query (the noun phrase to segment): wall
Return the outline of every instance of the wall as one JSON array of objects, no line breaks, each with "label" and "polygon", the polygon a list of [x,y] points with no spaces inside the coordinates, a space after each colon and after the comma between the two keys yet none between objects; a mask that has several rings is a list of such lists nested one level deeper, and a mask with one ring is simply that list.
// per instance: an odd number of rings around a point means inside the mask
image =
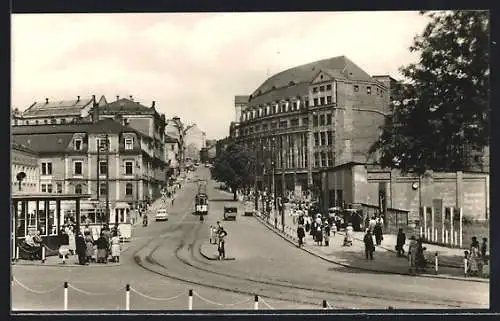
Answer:
[{"label": "wall", "polygon": [[40,176],[38,160],[38,156],[24,151],[19,150],[13,147],[11,151],[11,173],[12,191],[19,192],[19,185],[16,176],[19,172],[24,172],[26,175],[26,177],[21,184],[21,192],[26,192],[30,193],[35,192],[39,192],[39,186]]},{"label": "wall", "polygon": [[154,132],[153,127],[153,121],[152,117],[154,116],[140,117],[124,116],[124,118],[127,118],[129,126],[144,134],[148,136],[153,137]]}]

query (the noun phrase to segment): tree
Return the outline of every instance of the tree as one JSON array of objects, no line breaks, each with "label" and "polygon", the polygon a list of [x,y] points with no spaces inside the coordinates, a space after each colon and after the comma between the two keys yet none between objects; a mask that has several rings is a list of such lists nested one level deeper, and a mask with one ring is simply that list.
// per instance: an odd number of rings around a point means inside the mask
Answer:
[{"label": "tree", "polygon": [[486,11],[448,11],[444,12],[420,12],[432,19],[421,35],[416,37],[410,51],[420,53],[420,62],[399,69],[406,80],[391,88],[391,116],[387,117],[380,137],[371,148],[371,152],[378,152],[380,157],[380,165],[384,167],[399,168],[404,172],[412,171],[421,174],[428,170],[462,170],[470,166],[469,148],[481,150],[489,144],[489,16]]},{"label": "tree", "polygon": [[237,189],[247,187],[254,183],[255,173],[255,159],[252,153],[243,146],[236,144],[231,144],[216,157],[215,163],[212,169],[212,176],[217,180],[225,183],[232,188],[234,200],[238,199],[236,193]]},{"label": "tree", "polygon": [[185,162],[185,158],[186,146],[185,137],[188,131],[195,126],[197,125],[195,124],[187,125],[187,126],[181,121],[180,117],[176,116],[171,119],[172,120],[167,120],[167,124],[170,123],[172,124],[176,131],[176,135],[178,136],[179,144],[179,161],[181,170],[185,169],[184,168]]}]

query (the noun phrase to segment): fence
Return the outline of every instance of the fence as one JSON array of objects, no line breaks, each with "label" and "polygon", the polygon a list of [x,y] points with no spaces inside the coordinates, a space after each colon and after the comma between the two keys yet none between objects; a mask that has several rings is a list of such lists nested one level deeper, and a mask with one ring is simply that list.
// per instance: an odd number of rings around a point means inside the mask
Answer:
[{"label": "fence", "polygon": [[[396,233],[401,228],[406,229],[408,226],[408,211],[398,209],[388,208],[387,207],[385,215],[384,229],[384,233]],[[362,212],[363,223],[365,224],[368,218],[376,216],[380,213],[380,209],[378,206],[361,203],[357,203],[352,206],[361,210]]]},{"label": "fence", "polygon": [[[11,277],[12,287],[16,284],[24,290],[35,294],[42,295],[53,293],[61,290],[63,298],[63,310],[65,311],[69,310],[70,289],[81,294],[92,296],[102,296],[111,294],[115,294],[122,290],[125,300],[125,310],[127,311],[131,310],[131,293],[149,300],[166,302],[173,301],[182,297],[187,299],[186,306],[189,311],[194,310],[195,297],[203,302],[220,307],[236,307],[253,301],[253,307],[248,309],[259,310],[261,304],[268,309],[275,310],[275,308],[268,303],[264,297],[256,295],[246,299],[231,303],[222,303],[213,301],[203,296],[197,292],[191,289],[186,293],[185,291],[181,292],[174,296],[162,298],[151,296],[140,291],[127,284],[124,289],[104,293],[90,292],[76,287],[65,281],[62,286],[58,286],[48,290],[35,290],[19,281],[15,277]],[[336,309],[324,299],[321,304],[317,304],[323,309]]]}]

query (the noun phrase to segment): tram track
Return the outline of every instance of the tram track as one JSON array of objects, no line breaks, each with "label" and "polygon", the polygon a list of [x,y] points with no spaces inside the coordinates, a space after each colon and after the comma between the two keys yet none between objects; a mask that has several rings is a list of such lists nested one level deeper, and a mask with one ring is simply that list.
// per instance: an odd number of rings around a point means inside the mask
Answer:
[{"label": "tram track", "polygon": [[[310,287],[274,281],[264,278],[260,280],[246,276],[230,273],[226,273],[211,269],[210,264],[197,258],[195,251],[199,249],[201,228],[207,226],[201,222],[196,226],[189,224],[188,231],[182,223],[194,223],[186,220],[189,210],[176,225],[167,227],[162,235],[169,233],[181,232],[181,239],[173,252],[175,260],[168,260],[168,266],[158,260],[155,255],[167,239],[174,238],[170,236],[153,239],[134,253],[135,262],[144,269],[167,278],[189,284],[244,295],[253,295],[258,294],[266,298],[295,303],[319,305],[323,299],[335,296],[333,302],[350,301],[357,302],[362,299],[417,304],[428,304],[429,300],[422,300],[397,297],[398,296],[371,295],[350,289],[336,290],[314,287]],[[472,302],[461,302],[441,299],[441,302],[433,302],[433,305],[445,308],[459,308],[464,304],[469,306]],[[174,269],[186,272],[186,267],[192,270],[191,276],[187,277],[182,273],[173,273]],[[200,274],[200,272],[206,275],[202,280],[193,278],[193,274]],[[352,305],[342,305],[336,304],[337,308],[349,309]],[[145,255],[138,256],[139,252],[143,251],[150,246],[150,248]],[[259,289],[254,292],[246,289]],[[192,205],[188,204],[184,210]],[[152,246],[153,242],[157,243]]]}]

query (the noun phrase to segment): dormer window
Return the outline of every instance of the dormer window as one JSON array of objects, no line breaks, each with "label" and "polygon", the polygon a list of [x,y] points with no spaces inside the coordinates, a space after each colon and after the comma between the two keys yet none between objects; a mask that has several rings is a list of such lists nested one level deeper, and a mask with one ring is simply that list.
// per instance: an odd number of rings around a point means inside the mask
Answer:
[{"label": "dormer window", "polygon": [[126,138],[125,141],[125,150],[132,150],[133,148],[134,142],[133,138]]},{"label": "dormer window", "polygon": [[313,93],[317,93],[318,91],[318,87],[313,87]]},{"label": "dormer window", "polygon": [[82,139],[75,139],[74,142],[74,147],[75,151],[81,151],[82,149],[82,143],[83,145]]},{"label": "dormer window", "polygon": [[367,94],[370,95],[371,95],[371,86],[367,86],[366,89]]}]

